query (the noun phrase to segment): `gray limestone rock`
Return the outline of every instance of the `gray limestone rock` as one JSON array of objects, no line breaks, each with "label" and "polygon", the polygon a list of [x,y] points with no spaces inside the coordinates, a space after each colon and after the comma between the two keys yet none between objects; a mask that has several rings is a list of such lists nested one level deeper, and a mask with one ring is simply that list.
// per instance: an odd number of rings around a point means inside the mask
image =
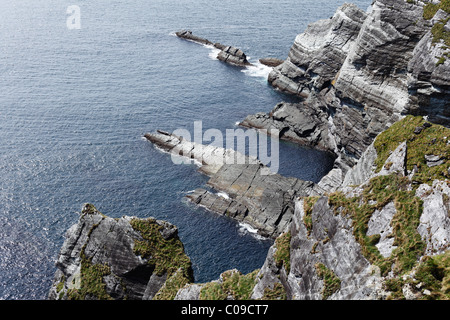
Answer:
[{"label": "gray limestone rock", "polygon": [[228,46],[220,43],[214,43],[204,38],[199,37],[193,34],[192,31],[187,30],[183,30],[175,33],[178,37],[184,39],[198,43],[213,46],[218,49],[221,50],[217,56],[218,59],[220,60],[236,66],[243,66],[243,67],[252,65],[248,61],[244,52],[241,50],[232,46]]},{"label": "gray limestone rock", "polygon": [[185,140],[173,135],[160,132],[154,133],[148,133],[144,136],[151,142],[163,150],[173,154],[181,154],[188,159],[194,159],[201,165],[199,170],[210,177],[207,184],[219,193],[213,193],[203,189],[198,189],[188,194],[187,198],[196,204],[219,214],[228,216],[240,222],[246,223],[258,230],[259,234],[268,237],[276,237],[287,229],[292,218],[293,212],[293,200],[297,197],[312,194],[314,186],[313,182],[271,173],[269,168],[255,158],[246,156],[236,151],[208,145],[203,145]]},{"label": "gray limestone rock", "polygon": [[337,11],[331,19],[321,20],[309,25],[305,32],[297,36],[286,60],[269,74],[268,80],[271,85],[282,91],[294,94],[303,97],[307,97],[313,89],[319,91],[331,84],[337,75],[353,43],[356,39],[360,28],[363,22],[366,17],[366,13],[352,4],[344,4]]},{"label": "gray limestone rock", "polygon": [[450,218],[449,214],[450,210],[450,189],[446,181],[441,181],[435,180],[431,186],[426,184],[420,185],[415,194],[423,200],[423,213],[420,219],[420,224],[418,227],[418,231],[427,244],[426,253],[430,255],[443,253],[450,248]]},{"label": "gray limestone rock", "polygon": [[279,137],[284,140],[292,141],[301,144],[315,147],[326,150],[330,150],[328,139],[328,132],[327,113],[318,108],[313,107],[307,103],[285,103],[283,102],[276,105],[274,109],[269,114],[261,113],[248,116],[239,124],[244,127],[271,130],[273,127],[279,131]]},{"label": "gray limestone rock", "polygon": [[[431,31],[427,31],[414,49],[412,57],[408,64],[408,77],[407,82],[409,94],[410,92],[408,103],[405,107],[408,113],[416,115],[427,115],[430,121],[444,125],[449,127],[450,119],[449,109],[450,105],[449,99],[450,91],[450,60],[447,55],[449,51],[442,41],[444,40],[435,41]],[[444,24],[440,21],[447,21],[450,15],[443,10],[439,10],[431,21],[432,24]],[[450,25],[448,21],[444,28]]]},{"label": "gray limestone rock", "polygon": [[244,52],[241,50],[237,48],[231,46],[227,46],[227,47],[220,51],[217,57],[220,60],[236,66],[247,66],[251,65],[248,61],[246,56]]},{"label": "gray limestone rock", "polygon": [[265,65],[268,66],[272,67],[276,67],[283,63],[285,61],[280,59],[274,58],[262,58],[258,60],[260,63]]},{"label": "gray limestone rock", "polygon": [[[126,216],[116,219],[104,215],[97,211],[93,205],[86,204],[83,208],[78,222],[67,231],[66,237],[56,262],[57,269],[52,286],[47,297],[52,300],[79,299],[111,299],[120,300],[124,299],[137,300],[152,299],[164,285],[168,275],[167,272],[155,273],[155,263],[151,257],[143,257],[134,251],[136,243],[142,243],[146,241],[140,230],[133,228],[131,221],[136,218]],[[177,228],[168,222],[152,219],[141,219],[153,223],[163,239],[174,239],[178,241]],[[192,270],[190,266],[182,272],[188,281],[193,281]]]},{"label": "gray limestone rock", "polygon": [[261,271],[260,279],[254,289],[253,297],[258,298],[267,286],[281,281],[289,299],[302,300],[319,300],[324,298],[324,284],[317,271],[318,264],[324,265],[327,269],[332,270],[340,280],[340,288],[327,299],[372,299],[377,297],[377,291],[381,286],[381,280],[374,267],[362,255],[360,246],[355,239],[352,233],[351,221],[347,218],[334,214],[333,209],[329,206],[327,197],[321,197],[312,208],[312,230],[308,231],[303,220],[305,213],[302,199],[297,201],[293,222],[290,231],[291,235],[290,250],[290,271],[288,275],[284,275],[278,269],[274,268],[273,255],[269,253],[265,264]]},{"label": "gray limestone rock", "polygon": [[392,235],[392,231],[391,222],[393,217],[396,212],[395,206],[393,202],[390,202],[380,210],[377,209],[372,215],[369,221],[368,225],[368,229],[366,235],[369,236],[380,234],[380,238],[376,246],[382,256],[387,257],[391,256],[392,250],[396,248],[396,246],[393,246],[394,241],[394,237]]}]

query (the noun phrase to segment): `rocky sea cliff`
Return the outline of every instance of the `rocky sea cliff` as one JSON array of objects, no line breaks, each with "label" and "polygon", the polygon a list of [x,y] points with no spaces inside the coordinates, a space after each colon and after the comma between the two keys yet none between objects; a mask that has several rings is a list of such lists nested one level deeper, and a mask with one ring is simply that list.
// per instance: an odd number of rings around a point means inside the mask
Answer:
[{"label": "rocky sea cliff", "polygon": [[[78,223],[69,229],[58,259],[55,280],[49,294],[49,299],[160,299],[171,300],[326,299],[349,300],[374,299],[450,299],[450,184],[450,50],[450,1],[444,0],[431,2],[414,0],[375,0],[367,13],[351,4],[345,4],[329,19],[313,23],[296,38],[286,60],[275,62],[267,81],[276,89],[300,97],[300,103],[280,102],[271,112],[251,115],[242,120],[241,126],[259,129],[278,128],[281,138],[328,151],[336,157],[334,168],[318,183],[268,173],[264,165],[235,152],[195,144],[166,132],[147,133],[146,139],[164,151],[202,160],[199,170],[210,177],[208,185],[219,193],[198,189],[187,196],[192,202],[251,226],[262,236],[274,238],[274,242],[261,268],[245,275],[238,270],[225,271],[216,281],[199,284],[193,278],[190,263],[178,238],[176,227],[165,221],[127,217],[112,219],[100,213],[91,205],[84,205]],[[213,44],[184,30],[177,35],[202,44]],[[241,57],[246,56],[233,46],[221,46],[221,53]],[[243,164],[233,165],[222,160],[229,156],[243,159]],[[235,58],[227,56],[222,61],[229,62]]]}]

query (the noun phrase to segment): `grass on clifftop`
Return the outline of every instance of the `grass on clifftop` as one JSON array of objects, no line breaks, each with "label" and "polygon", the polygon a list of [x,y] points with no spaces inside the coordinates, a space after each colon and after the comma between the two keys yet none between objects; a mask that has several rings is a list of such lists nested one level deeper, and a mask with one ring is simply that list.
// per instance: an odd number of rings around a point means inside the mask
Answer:
[{"label": "grass on clifftop", "polygon": [[214,281],[204,285],[200,292],[200,300],[225,300],[229,296],[230,296],[237,300],[249,300],[256,282],[254,282],[259,271],[258,269],[244,276],[241,272],[232,270],[226,271],[221,274],[222,282]]},{"label": "grass on clifftop", "polygon": [[390,278],[385,281],[383,286],[385,290],[390,292],[390,294],[387,298],[391,300],[405,300],[403,289],[408,284],[415,294],[419,293],[418,299],[425,300],[450,300],[450,251],[446,251],[445,253],[434,256],[425,256],[416,268],[413,277],[402,277]]},{"label": "grass on clifftop", "polygon": [[[450,129],[439,125],[429,123],[420,116],[406,116],[405,118],[395,123],[375,139],[374,144],[378,156],[375,162],[377,168],[376,172],[380,171],[389,156],[397,147],[402,142],[407,141],[407,155],[406,166],[408,171],[413,170],[416,165],[417,171],[411,179],[417,183],[426,183],[431,184],[433,180],[437,179],[441,180],[449,178],[448,168],[450,167]],[[429,167],[424,155],[433,155],[440,156],[443,161],[440,165]],[[421,128],[420,133],[413,133],[417,128]]]},{"label": "grass on clifftop", "polygon": [[420,264],[415,274],[417,284],[422,284],[431,293],[424,299],[443,300],[450,300],[450,251],[448,251],[443,254],[431,257],[426,256]]},{"label": "grass on clifftop", "polygon": [[[439,59],[437,60],[436,66],[443,64],[450,55],[450,51],[448,50],[450,46],[450,32],[445,30],[445,26],[450,18],[443,19],[437,22],[433,25],[431,30],[432,36],[432,44],[434,45],[440,43],[442,39],[444,46],[442,47],[445,51],[441,57],[435,57]],[[433,18],[439,9],[444,11],[450,15],[450,0],[442,0],[438,3],[428,3],[424,6],[423,13],[423,17],[425,20],[429,20]]]},{"label": "grass on clifftop", "polygon": [[[382,275],[386,275],[392,269],[394,273],[400,275],[412,269],[416,263],[418,257],[422,255],[425,249],[425,245],[417,231],[422,211],[422,200],[415,196],[415,192],[407,190],[408,179],[394,174],[386,176],[379,176],[372,179],[365,188],[361,197],[356,197],[348,198],[341,192],[336,192],[329,195],[329,204],[335,208],[335,212],[339,214],[339,207],[342,214],[350,217],[353,222],[353,233],[356,239],[361,245],[363,255],[372,263],[379,267]],[[380,238],[380,235],[367,236],[368,223],[372,215],[377,209],[381,209],[390,202],[394,202],[396,212],[393,217],[391,224],[393,231],[391,235],[394,239],[393,245],[396,246],[389,258],[385,258],[381,255],[376,246]]]},{"label": "grass on clifftop", "polygon": [[428,20],[432,19],[438,10],[441,9],[450,14],[450,0],[442,0],[438,3],[436,4],[430,3],[432,2],[428,3],[424,6],[423,13],[423,18],[427,20]]},{"label": "grass on clifftop", "polygon": [[137,219],[135,218],[130,221],[131,226],[143,236],[144,240],[142,241],[135,241],[134,251],[136,254],[149,259],[149,263],[155,265],[155,272],[160,276],[166,273],[170,276],[180,268],[187,270],[190,270],[191,266],[191,261],[184,251],[184,246],[177,236],[167,240],[163,238],[160,232],[163,228],[153,219]]},{"label": "grass on clifftop", "polygon": [[290,232],[288,232],[281,235],[275,240],[276,246],[276,250],[274,254],[274,259],[276,264],[280,269],[283,265],[284,266],[287,274],[289,274],[290,270],[290,246],[291,236]]},{"label": "grass on clifftop", "polygon": [[325,300],[340,289],[341,287],[341,281],[332,270],[328,269],[325,265],[321,263],[316,263],[315,266],[318,277],[324,281],[323,289],[322,292],[322,296],[324,300]]}]

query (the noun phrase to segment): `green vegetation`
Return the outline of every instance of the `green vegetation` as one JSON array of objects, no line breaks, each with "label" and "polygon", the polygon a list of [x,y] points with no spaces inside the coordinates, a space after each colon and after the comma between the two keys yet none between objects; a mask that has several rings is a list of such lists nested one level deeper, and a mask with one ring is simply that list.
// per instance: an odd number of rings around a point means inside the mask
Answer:
[{"label": "green vegetation", "polygon": [[427,3],[424,7],[423,14],[423,18],[427,20],[428,20],[432,19],[438,10],[441,9],[448,13],[450,13],[450,0],[441,0],[439,3],[435,4],[431,3]]},{"label": "green vegetation", "polygon": [[341,281],[340,280],[335,274],[332,270],[328,269],[325,265],[321,263],[317,263],[315,266],[317,274],[318,274],[319,278],[323,280],[324,282],[324,286],[322,292],[322,296],[324,300],[325,300],[340,289],[341,285]]},{"label": "green vegetation", "polygon": [[287,298],[286,292],[285,289],[281,283],[277,283],[273,285],[275,286],[271,289],[267,287],[264,290],[264,294],[262,298],[260,299],[265,300],[286,300]]},{"label": "green vegetation", "polygon": [[[92,264],[92,258],[86,256],[85,251],[87,244],[92,233],[99,224],[94,224],[88,233],[88,239],[82,248],[80,253],[81,261],[80,280],[81,278],[80,289],[71,289],[67,290],[67,298],[70,300],[84,300],[88,297],[95,298],[101,300],[112,300],[111,296],[106,291],[106,285],[103,281],[103,277],[112,273],[108,265],[100,264]],[[96,212],[95,206],[90,205],[88,215]]]},{"label": "green vegetation", "polygon": [[276,246],[276,250],[274,254],[274,258],[276,265],[280,268],[284,265],[287,274],[289,274],[290,270],[290,246],[291,236],[290,232],[288,232],[281,235],[275,240]]},{"label": "green vegetation", "polygon": [[422,260],[415,269],[414,277],[410,278],[406,278],[398,277],[386,279],[383,285],[384,290],[389,291],[390,295],[387,299],[396,300],[404,300],[405,298],[402,288],[406,285],[410,285],[411,289],[421,294],[417,295],[419,299],[426,300],[450,300],[450,251],[446,251],[444,254],[438,255],[432,257],[428,256],[423,257]]},{"label": "green vegetation", "polygon": [[[407,154],[406,166],[408,170],[413,170],[415,166],[417,170],[412,179],[416,184],[423,183],[431,184],[434,179],[444,179],[450,177],[447,169],[450,165],[450,145],[446,142],[450,140],[450,129],[444,127],[439,125],[427,123],[421,116],[407,116],[403,119],[395,123],[388,129],[379,135],[373,143],[377,152],[378,156],[375,162],[377,166],[377,171],[380,171],[391,152],[395,150],[400,143],[407,141],[407,145],[408,149]],[[425,155],[438,155],[445,161],[440,165],[428,167]],[[417,134],[413,132],[419,127],[423,130]]]},{"label": "green vegetation", "polygon": [[204,285],[200,292],[199,300],[224,300],[227,298],[227,294],[224,291],[222,287],[221,283],[217,282],[218,281],[214,281],[208,283]]},{"label": "green vegetation", "polygon": [[432,43],[434,44],[439,43],[442,39],[446,48],[447,47],[450,46],[450,32],[445,30],[445,26],[448,21],[449,21],[450,17],[448,18],[440,21],[434,24],[431,30],[431,32],[433,36]]},{"label": "green vegetation", "polygon": [[204,285],[200,292],[200,300],[223,300],[230,296],[237,300],[246,300],[250,299],[251,294],[254,287],[256,283],[255,280],[258,273],[260,269],[258,269],[246,275],[244,275],[238,271],[230,270],[225,272],[221,274],[222,283],[215,281],[208,283]]},{"label": "green vegetation", "polygon": [[396,277],[394,278],[389,278],[384,281],[383,285],[383,289],[390,292],[390,294],[388,298],[388,300],[404,300],[405,298],[403,292],[403,287],[405,284],[405,280],[404,280],[400,277]]},{"label": "green vegetation", "polygon": [[148,263],[154,265],[156,274],[160,276],[167,273],[168,278],[180,268],[185,271],[185,276],[190,280],[191,261],[184,251],[184,246],[177,236],[167,240],[163,238],[160,232],[163,228],[153,219],[139,219],[135,218],[130,221],[131,226],[143,236],[144,240],[140,241],[135,241],[134,253],[150,260]]},{"label": "green vegetation", "polygon": [[312,210],[319,197],[315,196],[311,196],[309,197],[305,197],[303,200],[304,215],[303,218],[304,223],[307,230],[307,235],[309,236],[312,230]]},{"label": "green vegetation", "polygon": [[447,251],[443,254],[431,257],[425,257],[419,266],[415,274],[416,282],[423,284],[425,289],[429,290],[430,294],[425,296],[424,299],[443,300],[450,300],[450,251]]},{"label": "green vegetation", "polygon": [[[365,188],[361,197],[346,198],[343,193],[339,192],[334,193],[329,196],[329,202],[335,209],[335,213],[341,210],[341,214],[346,215],[351,217],[353,221],[353,232],[356,239],[361,245],[364,256],[372,263],[380,267],[382,275],[386,275],[391,269],[392,264],[394,274],[401,274],[410,270],[415,264],[417,259],[424,251],[425,245],[417,231],[417,229],[422,211],[422,201],[416,196],[414,191],[408,191],[407,186],[409,182],[407,178],[395,175],[390,175],[386,176],[379,176],[372,179]],[[376,209],[381,209],[390,202],[394,202],[396,212],[392,220],[391,224],[393,231],[391,235],[395,239],[393,245],[398,247],[392,251],[391,257],[385,258],[381,255],[376,247],[380,237],[379,235],[367,236],[368,223],[372,215]]]},{"label": "green vegetation", "polygon": [[173,237],[165,240],[160,231],[164,228],[151,218],[145,219],[139,219],[135,218],[130,221],[131,226],[142,235],[144,240],[140,241],[135,241],[134,252],[144,258],[149,259],[148,263],[154,265],[154,272],[160,276],[167,274],[167,280],[165,284],[155,296],[154,300],[173,300],[178,290],[187,284],[193,281],[191,262],[189,258],[185,253],[183,244],[178,237]]},{"label": "green vegetation", "polygon": [[191,282],[191,279],[188,278],[182,269],[180,269],[168,278],[163,286],[154,296],[153,300],[172,300],[176,297],[177,292],[187,284]]},{"label": "green vegetation", "polygon": [[93,297],[100,300],[112,300],[111,296],[106,292],[106,285],[103,281],[103,277],[112,273],[108,265],[92,264],[91,258],[86,258],[83,252],[82,258],[81,267],[81,285],[79,289],[69,289],[67,293],[68,299],[73,300],[84,300],[88,297]]},{"label": "green vegetation", "polygon": [[442,64],[446,61],[446,59],[443,55],[442,57],[438,57],[438,61],[436,62],[436,66],[438,66]]},{"label": "green vegetation", "polygon": [[[433,44],[441,43],[441,39],[444,44],[443,50],[447,50],[450,45],[450,32],[446,31],[445,28],[446,23],[449,21],[450,17],[436,22],[432,27],[431,32],[433,36],[432,41]],[[424,6],[423,15],[423,19],[429,20],[433,18],[438,10],[441,9],[449,14],[450,14],[450,0],[441,0],[438,4],[428,3]],[[443,64],[446,60],[445,56],[449,54],[450,52],[446,51],[442,57],[436,57],[438,60],[436,66]]]}]

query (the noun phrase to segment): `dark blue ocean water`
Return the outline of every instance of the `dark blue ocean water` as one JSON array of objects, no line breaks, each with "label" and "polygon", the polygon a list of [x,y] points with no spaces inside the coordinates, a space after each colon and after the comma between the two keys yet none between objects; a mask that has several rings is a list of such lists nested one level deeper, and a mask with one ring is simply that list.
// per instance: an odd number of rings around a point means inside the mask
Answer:
[{"label": "dark blue ocean water", "polygon": [[[236,268],[246,273],[262,266],[272,241],[257,239],[231,220],[195,207],[182,199],[186,192],[205,185],[208,178],[198,173],[195,165],[174,165],[169,156],[158,151],[142,138],[145,132],[161,129],[170,131],[179,128],[192,129],[194,121],[203,121],[203,128],[231,129],[248,114],[270,111],[279,101],[291,99],[267,86],[264,70],[240,70],[211,58],[211,49],[176,38],[172,32],[187,28],[208,39],[240,47],[254,62],[263,57],[285,58],[296,35],[304,30],[309,22],[330,17],[343,0],[257,0],[253,1],[163,0],[100,0],[96,1],[74,0],[28,0],[12,1],[0,0],[0,299],[45,299],[55,270],[54,262],[64,239],[64,232],[76,222],[83,202],[92,202],[102,213],[115,217],[126,215],[164,219],[178,226],[180,237],[193,263],[196,281],[201,282],[215,279],[225,270]],[[317,181],[330,169],[331,159],[322,153],[281,142],[280,174]],[[81,30],[69,30],[66,26],[68,5],[80,6]],[[372,0],[356,0],[356,4],[365,10]]]}]

